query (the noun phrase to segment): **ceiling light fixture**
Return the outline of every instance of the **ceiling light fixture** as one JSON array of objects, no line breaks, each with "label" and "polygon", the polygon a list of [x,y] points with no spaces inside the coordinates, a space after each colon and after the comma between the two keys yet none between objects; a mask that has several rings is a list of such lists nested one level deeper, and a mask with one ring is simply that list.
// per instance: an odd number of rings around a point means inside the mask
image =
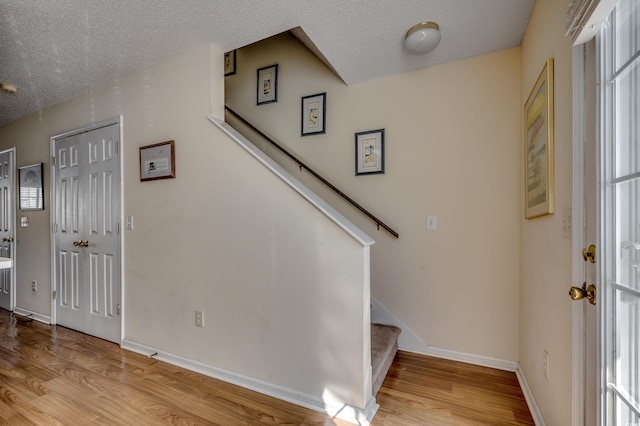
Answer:
[{"label": "ceiling light fixture", "polygon": [[0,90],[1,90],[8,93],[16,93],[18,90],[18,86],[14,84],[2,82],[0,82]]},{"label": "ceiling light fixture", "polygon": [[434,22],[428,21],[419,23],[410,28],[405,35],[404,46],[407,51],[415,55],[426,54],[435,48],[439,43],[441,39],[441,35],[439,29],[439,25]]}]

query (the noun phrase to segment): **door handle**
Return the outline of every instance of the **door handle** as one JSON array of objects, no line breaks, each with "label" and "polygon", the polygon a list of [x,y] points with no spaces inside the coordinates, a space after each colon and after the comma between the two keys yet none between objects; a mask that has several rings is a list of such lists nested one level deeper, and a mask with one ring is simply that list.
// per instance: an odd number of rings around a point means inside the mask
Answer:
[{"label": "door handle", "polygon": [[73,246],[80,247],[88,247],[90,244],[91,243],[87,240],[79,240],[73,242]]},{"label": "door handle", "polygon": [[14,240],[14,238],[12,237],[3,237],[2,240],[4,242],[13,242]]},{"label": "door handle", "polygon": [[597,292],[595,284],[590,284],[587,288],[586,281],[581,288],[574,286],[571,287],[569,293],[571,299],[575,301],[580,300],[587,298],[592,305],[596,305],[596,298]]},{"label": "door handle", "polygon": [[592,263],[596,263],[596,247],[594,244],[590,244],[588,248],[583,249],[582,252],[583,258],[585,262],[588,261]]}]

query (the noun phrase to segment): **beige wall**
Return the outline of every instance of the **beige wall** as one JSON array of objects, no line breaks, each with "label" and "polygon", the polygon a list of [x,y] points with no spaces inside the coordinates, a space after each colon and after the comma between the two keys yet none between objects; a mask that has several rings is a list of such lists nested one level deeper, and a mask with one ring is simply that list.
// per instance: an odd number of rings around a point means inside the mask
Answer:
[{"label": "beige wall", "polygon": [[[226,78],[227,103],[299,156],[324,176],[400,233],[400,238],[396,240],[352,208],[343,203],[291,163],[285,163],[290,170],[375,239],[377,244],[372,248],[372,295],[426,343],[437,348],[511,361],[518,361],[518,310],[521,139],[520,50],[515,48],[448,64],[350,86],[346,86],[294,38],[283,35],[269,41],[251,45],[238,52],[237,74]],[[386,174],[354,177],[354,132],[385,128]],[[300,137],[300,97],[327,91],[327,134]],[[256,106],[256,69],[279,63],[278,103]],[[426,215],[437,215],[437,231],[425,231]]]},{"label": "beige wall", "polygon": [[[572,278],[572,244],[570,239],[563,238],[562,217],[564,210],[572,211],[572,53],[570,40],[564,36],[565,16],[569,1],[537,0],[522,46],[522,74],[521,105],[525,102],[547,58],[553,57],[555,62],[555,130],[554,134],[555,150],[555,190],[556,214],[530,220],[521,219],[521,273],[520,296],[521,311],[520,322],[520,363],[547,423],[551,425],[571,425],[572,319],[572,303],[567,294]],[[544,349],[550,354],[550,377],[548,381],[544,376],[542,362]],[[524,203],[521,199],[521,212],[520,217],[524,219]]]},{"label": "beige wall", "polygon": [[[369,250],[279,180],[207,120],[209,112],[221,117],[223,106],[223,53],[214,47],[204,46],[0,128],[0,149],[16,145],[18,165],[40,161],[48,162],[50,136],[118,116],[123,115],[123,139],[122,143],[124,216],[134,216],[134,229],[124,231],[124,338],[129,348],[138,345],[271,384],[314,406],[347,404],[363,409],[371,396],[369,332]],[[46,318],[51,312],[49,211],[31,213],[31,227],[18,230],[19,278],[18,307]],[[176,179],[139,182],[139,146],[175,139],[176,149]],[[195,310],[204,310],[204,328],[195,327]],[[32,278],[40,282],[38,293],[24,291]]]}]

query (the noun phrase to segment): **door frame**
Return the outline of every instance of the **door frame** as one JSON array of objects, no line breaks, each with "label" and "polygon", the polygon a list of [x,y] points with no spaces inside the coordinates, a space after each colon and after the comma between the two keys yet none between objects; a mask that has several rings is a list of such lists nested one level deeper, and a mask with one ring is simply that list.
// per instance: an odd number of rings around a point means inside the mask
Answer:
[{"label": "door frame", "polygon": [[[585,172],[584,161],[585,149],[584,145],[586,136],[585,127],[587,123],[585,119],[586,110],[584,106],[585,96],[585,75],[586,57],[585,46],[582,44],[572,47],[572,62],[573,98],[572,102],[573,126],[572,132],[573,148],[573,163],[572,226],[572,285],[579,286],[584,279],[584,260],[581,254],[583,248],[587,246],[584,235],[585,217],[584,200],[585,188],[584,176]],[[572,426],[581,426],[585,425],[585,385],[586,381],[584,348],[585,344],[585,326],[584,322],[585,308],[585,303],[572,303]],[[600,338],[600,324],[598,320],[597,340],[599,346]],[[600,365],[600,351],[596,348],[598,368]],[[598,373],[598,383],[601,378]]]},{"label": "door frame", "polygon": [[53,297],[55,291],[57,291],[56,280],[57,271],[55,253],[55,225],[56,199],[55,195],[56,187],[56,174],[55,176],[56,167],[53,162],[55,155],[55,143],[59,139],[92,131],[101,128],[117,124],[119,132],[119,142],[120,146],[118,150],[120,188],[120,208],[118,224],[119,230],[118,234],[119,244],[120,270],[120,346],[124,337],[124,271],[125,267],[124,258],[124,242],[122,225],[124,216],[124,195],[122,141],[123,141],[123,118],[121,114],[117,116],[104,121],[68,131],[50,137],[50,154],[51,158],[50,177],[50,203],[51,259],[51,315],[50,324],[57,324],[56,316],[57,310],[57,298]]},{"label": "door frame", "polygon": [[13,182],[11,202],[13,233],[14,240],[12,250],[12,266],[10,269],[10,276],[11,274],[10,282],[11,290],[10,302],[11,312],[15,311],[17,304],[16,292],[17,288],[16,283],[17,277],[16,273],[17,257],[17,217],[19,212],[17,198],[18,193],[17,188],[19,184],[18,168],[16,162],[16,147],[11,148],[0,151],[0,154],[11,153]]}]

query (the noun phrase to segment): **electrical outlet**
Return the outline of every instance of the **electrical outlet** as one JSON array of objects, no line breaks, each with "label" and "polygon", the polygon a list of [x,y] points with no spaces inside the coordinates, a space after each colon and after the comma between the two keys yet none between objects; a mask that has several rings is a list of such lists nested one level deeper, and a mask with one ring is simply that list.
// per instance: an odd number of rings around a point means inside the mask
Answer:
[{"label": "electrical outlet", "polygon": [[546,379],[549,380],[550,374],[550,357],[548,351],[545,349],[543,353],[543,373]]},{"label": "electrical outlet", "polygon": [[32,291],[35,292],[37,291],[37,281],[33,280],[35,281],[32,281],[31,285],[32,287]]},{"label": "electrical outlet", "polygon": [[203,327],[204,325],[204,315],[203,311],[196,310],[195,313],[195,325],[198,327]]}]

